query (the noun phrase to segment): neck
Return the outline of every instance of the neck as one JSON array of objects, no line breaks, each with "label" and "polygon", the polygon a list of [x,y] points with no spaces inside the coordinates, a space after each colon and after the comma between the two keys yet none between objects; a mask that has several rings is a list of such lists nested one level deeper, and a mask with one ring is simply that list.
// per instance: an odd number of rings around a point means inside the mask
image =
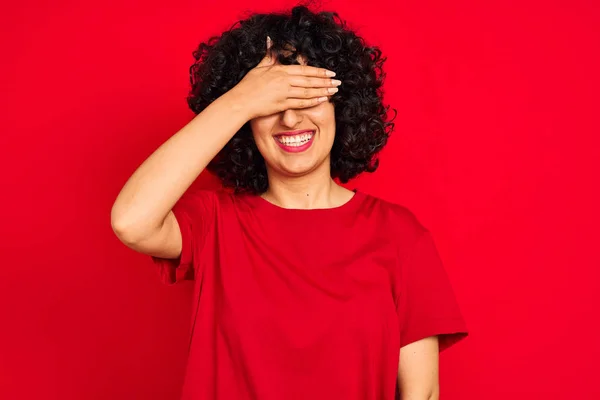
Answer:
[{"label": "neck", "polygon": [[329,168],[319,168],[311,173],[303,176],[295,177],[284,176],[271,171],[268,172],[269,187],[267,191],[261,195],[266,200],[274,204],[284,208],[308,209],[323,208],[330,208],[342,205],[352,197],[352,192],[340,186],[331,178]]}]

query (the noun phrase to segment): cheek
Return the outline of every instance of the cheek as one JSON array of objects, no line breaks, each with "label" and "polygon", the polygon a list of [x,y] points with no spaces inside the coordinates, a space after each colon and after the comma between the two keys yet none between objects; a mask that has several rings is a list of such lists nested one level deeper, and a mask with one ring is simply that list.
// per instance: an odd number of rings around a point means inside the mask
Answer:
[{"label": "cheek", "polygon": [[323,103],[321,107],[317,107],[311,111],[311,119],[317,123],[321,129],[326,131],[322,133],[329,134],[335,134],[335,116],[334,105],[331,103]]},{"label": "cheek", "polygon": [[250,121],[250,125],[255,141],[258,144],[263,141],[264,141],[266,137],[270,137],[273,124],[272,118],[266,117],[258,118]]}]

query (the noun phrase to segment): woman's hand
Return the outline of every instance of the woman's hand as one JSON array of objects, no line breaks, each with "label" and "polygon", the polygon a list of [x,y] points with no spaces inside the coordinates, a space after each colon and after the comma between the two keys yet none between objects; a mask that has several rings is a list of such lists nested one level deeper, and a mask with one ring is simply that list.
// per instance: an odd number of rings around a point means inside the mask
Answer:
[{"label": "woman's hand", "polygon": [[267,38],[267,53],[257,66],[250,70],[238,84],[231,90],[247,109],[250,119],[273,114],[290,109],[299,109],[311,107],[324,102],[332,95],[338,91],[337,87],[342,82],[331,78],[335,73],[326,69],[302,65],[275,65],[276,59],[270,49],[272,44],[270,38]]}]

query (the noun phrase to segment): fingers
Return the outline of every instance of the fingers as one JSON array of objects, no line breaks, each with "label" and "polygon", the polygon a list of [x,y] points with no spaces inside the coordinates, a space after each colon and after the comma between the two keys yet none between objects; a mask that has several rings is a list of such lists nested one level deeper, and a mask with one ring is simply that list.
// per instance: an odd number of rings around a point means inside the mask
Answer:
[{"label": "fingers", "polygon": [[291,75],[288,79],[291,86],[304,87],[314,88],[327,87],[338,87],[342,82],[339,80],[328,78],[304,77],[303,76]]},{"label": "fingers", "polygon": [[286,102],[286,109],[300,109],[312,107],[325,102],[328,101],[329,97],[325,96],[321,97],[308,99],[288,99]]},{"label": "fingers", "polygon": [[333,87],[325,88],[311,88],[291,87],[289,91],[288,97],[298,99],[306,99],[317,98],[326,96],[330,96],[337,92],[338,92],[338,88]]},{"label": "fingers", "polygon": [[267,35],[266,42],[266,53],[262,60],[259,62],[258,66],[268,66],[274,64],[275,60],[275,58],[272,53],[271,48],[273,43],[272,42],[271,38]]},{"label": "fingers", "polygon": [[332,96],[339,91],[338,87],[341,83],[341,81],[329,78],[320,78],[296,76],[292,76],[289,78],[290,86],[288,90],[288,98],[287,103],[292,102],[294,105],[288,108],[304,108],[311,107],[326,101]]},{"label": "fingers", "polygon": [[299,75],[317,77],[332,77],[336,75],[335,72],[322,68],[312,66],[302,65],[287,65],[283,67],[288,74],[295,75]]}]

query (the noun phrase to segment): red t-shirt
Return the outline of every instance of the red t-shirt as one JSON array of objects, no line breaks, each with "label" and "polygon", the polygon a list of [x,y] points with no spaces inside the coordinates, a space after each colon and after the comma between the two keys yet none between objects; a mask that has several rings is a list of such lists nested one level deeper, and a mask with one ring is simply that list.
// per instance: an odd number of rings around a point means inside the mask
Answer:
[{"label": "red t-shirt", "polygon": [[444,350],[467,335],[466,327],[449,280],[430,234],[408,209],[357,191],[350,201],[338,208],[305,210],[280,208],[257,196],[203,190],[185,193],[173,210],[182,231],[183,249],[179,260],[153,258],[166,284],[194,278],[194,298],[190,347],[182,400],[283,400],[308,399],[391,400],[395,398],[400,347],[428,336],[440,335],[440,349]]}]

